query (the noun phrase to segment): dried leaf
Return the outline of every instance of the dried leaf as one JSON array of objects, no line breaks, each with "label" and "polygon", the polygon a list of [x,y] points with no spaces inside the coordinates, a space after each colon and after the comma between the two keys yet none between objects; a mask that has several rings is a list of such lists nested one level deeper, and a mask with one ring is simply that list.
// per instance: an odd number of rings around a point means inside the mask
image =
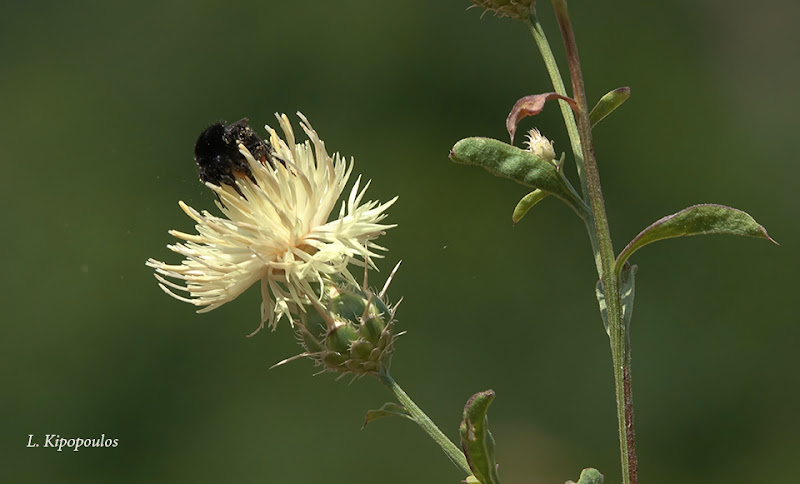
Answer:
[{"label": "dried leaf", "polygon": [[577,103],[572,99],[554,92],[532,95],[524,97],[518,100],[513,107],[507,118],[506,125],[512,145],[518,122],[525,117],[535,115],[541,112],[546,102],[552,99],[559,99],[565,101],[571,106],[573,110],[577,110]]}]

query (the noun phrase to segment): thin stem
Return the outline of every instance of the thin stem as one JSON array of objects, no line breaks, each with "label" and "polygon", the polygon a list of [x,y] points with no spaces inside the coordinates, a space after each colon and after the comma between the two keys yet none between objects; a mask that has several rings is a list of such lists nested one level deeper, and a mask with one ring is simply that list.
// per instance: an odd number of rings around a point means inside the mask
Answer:
[{"label": "thin stem", "polygon": [[[535,41],[543,59],[555,91],[562,96],[568,96],[558,66],[543,29],[535,12],[531,12],[530,18],[525,21]],[[588,193],[584,173],[584,162],[578,130],[572,110],[566,101],[559,100],[559,104],[572,147],[576,162],[576,168],[580,179],[585,201],[589,202]]]},{"label": "thin stem", "polygon": [[617,403],[617,411],[623,479],[624,484],[638,484],[638,474],[633,423],[633,408],[631,392],[630,357],[625,325],[622,323],[621,294],[618,277],[614,269],[615,259],[594,151],[588,105],[576,42],[567,9],[566,0],[552,0],[566,49],[573,89],[573,99],[579,104],[576,116],[583,154],[587,188],[594,219],[599,252],[600,278],[605,294]]},{"label": "thin stem", "polygon": [[623,388],[625,399],[625,420],[627,428],[626,437],[628,457],[629,480],[634,484],[638,484],[638,460],[636,450],[636,442],[634,428],[634,410],[632,396],[631,381],[631,368],[632,370],[629,338],[626,338],[626,357],[623,379]]},{"label": "thin stem", "polygon": [[393,379],[386,368],[382,368],[378,378],[395,396],[399,403],[401,403],[413,418],[416,423],[436,442],[455,465],[468,475],[473,474],[461,449],[454,444],[414,402]]},{"label": "thin stem", "polygon": [[[543,59],[555,91],[562,96],[567,96],[566,89],[558,66],[544,31],[534,11],[525,22],[533,37]],[[590,205],[590,199],[585,174],[584,160],[580,136],[573,112],[567,102],[559,100],[559,104],[568,134],[576,164],[576,168],[580,181],[585,204]],[[596,267],[599,275],[601,271],[600,259],[593,213],[589,211],[588,217],[584,219],[594,255]]]}]

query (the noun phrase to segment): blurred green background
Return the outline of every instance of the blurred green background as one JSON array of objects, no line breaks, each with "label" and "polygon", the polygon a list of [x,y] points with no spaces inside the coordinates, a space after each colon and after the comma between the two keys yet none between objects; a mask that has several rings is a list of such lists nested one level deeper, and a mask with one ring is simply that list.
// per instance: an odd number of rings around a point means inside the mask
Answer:
[{"label": "blurred green background", "polygon": [[[163,295],[144,262],[149,257],[178,262],[167,229],[193,230],[176,201],[210,209],[214,197],[198,181],[191,151],[197,136],[210,122],[250,117],[253,126],[275,125],[273,112],[306,113],[330,149],[356,157],[356,171],[373,180],[368,196],[383,200],[400,195],[388,221],[399,224],[379,242],[391,249],[373,281],[379,284],[398,259],[404,261],[389,297],[405,298],[398,315],[402,331],[393,365],[394,377],[450,436],[455,436],[463,404],[472,393],[492,387],[498,394],[490,414],[504,483],[556,483],[577,477],[582,467],[597,466],[611,483],[620,481],[610,354],[594,297],[595,272],[583,226],[566,207],[548,198],[514,228],[510,213],[525,187],[447,161],[448,149],[460,138],[477,135],[506,139],[504,118],[517,97],[551,89],[544,68],[524,25],[467,10],[467,1],[121,2],[7,2],[0,17],[0,154],[4,166],[3,227],[2,423],[0,481],[35,483],[241,482],[456,483],[463,477],[417,427],[403,419],[380,421],[360,431],[365,411],[391,399],[372,379],[336,382],[304,360],[270,371],[268,366],[300,351],[288,326],[244,338],[259,323],[257,289],[209,314],[195,315],[192,307]],[[650,222],[694,203],[718,201],[750,212],[782,246],[749,238],[704,237],[664,242],[635,254],[640,267],[633,330],[634,385],[641,478],[646,483],[790,482],[800,453],[798,364],[800,272],[797,188],[799,6],[794,2],[692,1],[652,2],[571,2],[590,101],[616,87],[629,84],[633,98],[594,130],[605,196],[617,251]],[[73,451],[26,447],[28,434],[119,438],[118,448]],[[539,127],[563,151],[570,145],[554,104],[519,128]],[[559,55],[561,42],[548,2],[538,12]]]}]

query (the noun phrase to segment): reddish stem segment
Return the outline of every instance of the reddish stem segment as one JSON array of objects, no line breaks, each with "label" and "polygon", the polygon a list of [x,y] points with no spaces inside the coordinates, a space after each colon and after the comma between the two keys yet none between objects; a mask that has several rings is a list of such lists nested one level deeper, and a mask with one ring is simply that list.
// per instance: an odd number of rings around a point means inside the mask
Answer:
[{"label": "reddish stem segment", "polygon": [[609,331],[616,390],[617,412],[623,479],[624,484],[638,484],[638,474],[634,428],[630,370],[631,366],[627,330],[622,321],[622,310],[620,282],[615,270],[615,259],[594,150],[588,107],[576,41],[568,13],[566,0],[552,0],[553,5],[563,38],[568,60],[573,90],[573,99],[577,102],[576,119],[584,158],[586,182],[595,224],[599,256],[599,274],[606,300]]}]

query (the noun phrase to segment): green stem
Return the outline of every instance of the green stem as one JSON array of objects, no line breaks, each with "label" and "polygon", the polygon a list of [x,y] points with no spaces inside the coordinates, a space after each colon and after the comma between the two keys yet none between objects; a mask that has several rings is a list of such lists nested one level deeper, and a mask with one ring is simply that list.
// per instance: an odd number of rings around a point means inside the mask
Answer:
[{"label": "green stem", "polygon": [[[530,19],[525,20],[543,59],[555,91],[562,96],[567,96],[566,89],[558,66],[544,31],[535,12],[531,11]],[[588,205],[591,203],[585,173],[584,159],[580,136],[573,112],[567,102],[559,100],[559,104],[568,134],[576,164],[576,168],[581,184],[584,202]],[[589,211],[588,217],[584,219],[594,255],[596,267],[599,275],[601,271],[601,265],[593,213]]]},{"label": "green stem", "polygon": [[633,407],[631,395],[630,355],[625,326],[622,321],[620,281],[615,271],[615,259],[594,151],[588,105],[576,42],[568,13],[566,0],[552,0],[566,49],[573,89],[573,98],[578,106],[576,116],[584,162],[586,185],[594,219],[599,253],[600,279],[605,293],[617,404],[617,411],[623,479],[624,484],[638,484],[638,474],[633,423]]},{"label": "green stem", "polygon": [[[535,41],[543,59],[555,91],[562,96],[568,96],[558,66],[543,29],[536,14],[532,11],[529,19],[525,21]],[[576,162],[576,168],[580,179],[585,201],[589,203],[588,191],[584,174],[584,162],[578,128],[573,113],[567,101],[559,100],[559,104],[572,147]]]},{"label": "green stem", "polygon": [[438,444],[453,463],[468,475],[473,474],[461,449],[454,444],[414,402],[393,379],[390,375],[387,368],[382,368],[377,378],[395,395],[398,402],[403,405],[419,426]]}]

